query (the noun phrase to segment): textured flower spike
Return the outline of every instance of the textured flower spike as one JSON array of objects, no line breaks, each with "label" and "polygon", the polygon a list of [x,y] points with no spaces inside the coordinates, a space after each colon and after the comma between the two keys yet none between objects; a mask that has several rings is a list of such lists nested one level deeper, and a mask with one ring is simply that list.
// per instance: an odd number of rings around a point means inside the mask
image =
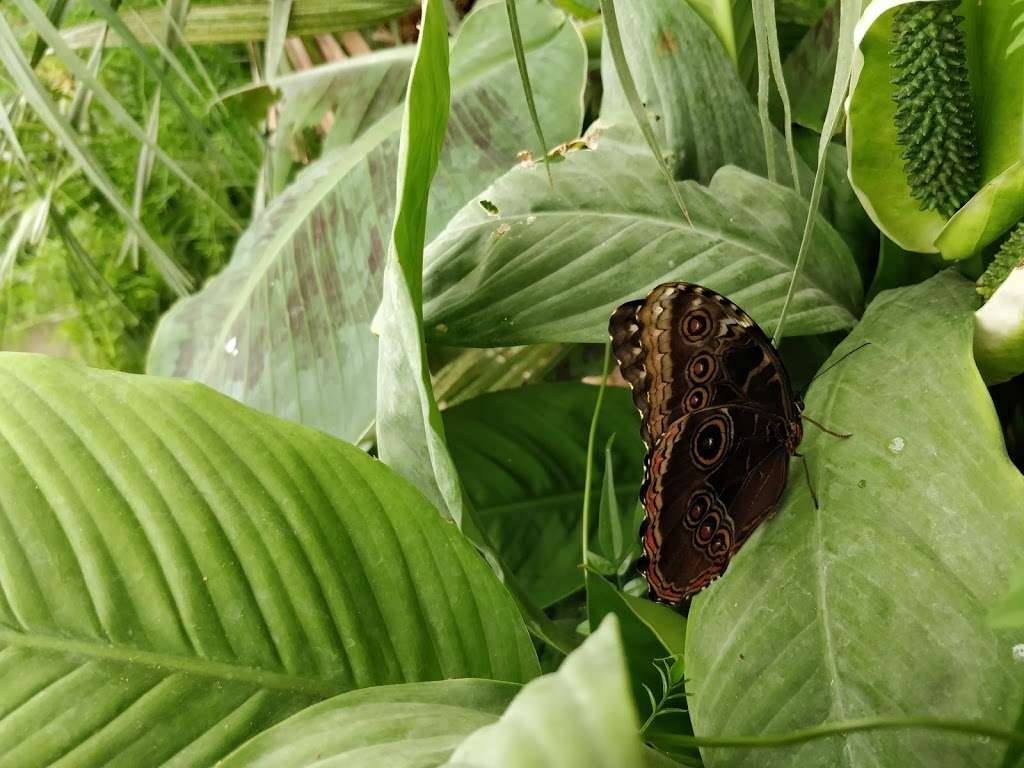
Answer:
[{"label": "textured flower spike", "polygon": [[955,12],[959,4],[956,0],[909,3],[896,10],[892,32],[892,82],[895,88],[897,143],[903,147],[904,171],[913,197],[921,202],[921,210],[933,209],[949,219],[979,188],[981,179],[970,90],[964,33],[961,27],[962,18]]}]

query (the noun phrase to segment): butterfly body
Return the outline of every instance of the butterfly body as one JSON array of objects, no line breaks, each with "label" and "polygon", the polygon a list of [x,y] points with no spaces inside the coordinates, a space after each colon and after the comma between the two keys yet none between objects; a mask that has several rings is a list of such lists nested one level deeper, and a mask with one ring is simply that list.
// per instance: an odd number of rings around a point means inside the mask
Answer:
[{"label": "butterfly body", "polygon": [[682,604],[724,571],[730,559],[771,511],[785,488],[789,463],[802,438],[801,399],[794,393],[785,367],[764,332],[732,301],[702,286],[685,283],[666,283],[655,288],[645,299],[628,302],[615,311],[609,325],[613,349],[642,417],[641,436],[648,448],[641,497],[646,516],[640,533],[645,553],[645,569],[653,598],[675,605]]}]

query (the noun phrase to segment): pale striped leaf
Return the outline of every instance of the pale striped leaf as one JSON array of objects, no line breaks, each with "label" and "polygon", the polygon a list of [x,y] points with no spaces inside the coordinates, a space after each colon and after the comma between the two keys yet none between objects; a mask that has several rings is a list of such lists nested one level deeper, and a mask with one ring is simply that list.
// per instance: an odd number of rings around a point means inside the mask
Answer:
[{"label": "pale striped leaf", "polygon": [[304,768],[328,764],[333,768],[433,768],[444,763],[456,747],[472,732],[495,721],[518,690],[516,685],[480,680],[449,680],[443,681],[378,687],[345,694],[312,706],[256,737],[232,754],[218,768]]},{"label": "pale striped leaf", "polygon": [[473,676],[523,682],[537,673],[537,659],[515,604],[482,559],[415,489],[363,452],[320,432],[258,413],[195,383],[96,371],[35,355],[0,355],[0,712],[0,756],[20,768],[56,765],[58,758],[75,766],[138,765],[209,766],[241,742],[301,708],[349,689],[392,683]]},{"label": "pale striped leaf", "polygon": [[[331,150],[309,168],[262,213],[239,242],[230,266],[193,299],[176,304],[160,323],[149,362],[151,372],[196,378],[255,407],[355,440],[367,427],[375,414],[377,340],[368,327],[381,295],[382,270],[394,207],[395,162],[401,114],[394,109],[364,130],[354,141]],[[530,136],[530,122],[513,55],[503,6],[485,5],[465,20],[452,51],[453,102],[449,129],[428,212],[428,237],[440,230],[455,211],[501,172],[513,165]],[[546,134],[552,142],[564,141],[579,133],[586,55],[579,35],[562,14],[540,0],[521,3],[520,20],[531,67],[563,73],[557,78],[541,78],[534,87]]]}]

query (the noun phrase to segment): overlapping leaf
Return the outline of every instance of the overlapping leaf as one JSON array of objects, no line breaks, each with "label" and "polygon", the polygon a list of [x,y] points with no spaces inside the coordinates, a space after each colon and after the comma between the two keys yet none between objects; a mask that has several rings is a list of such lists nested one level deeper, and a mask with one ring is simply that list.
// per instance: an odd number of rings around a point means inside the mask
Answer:
[{"label": "overlapping leaf", "polygon": [[452,756],[447,768],[534,768],[538,766],[559,766],[563,768],[640,768],[644,763],[636,712],[632,706],[617,619],[610,615],[583,645],[567,658],[557,673],[547,675],[525,686],[497,723],[485,727],[468,737]]},{"label": "overlapping leaf", "polygon": [[[480,396],[443,412],[451,452],[465,488],[488,535],[531,596],[540,605],[549,605],[582,586],[580,521],[587,463],[586,456],[588,430],[598,388],[577,383],[538,385]],[[618,434],[612,454],[618,500],[631,508],[635,504],[641,479],[643,448],[638,436],[636,411],[626,390],[609,388],[605,394],[598,426],[597,440],[602,446],[612,434]],[[600,478],[604,465],[603,456],[596,456],[592,475]]]},{"label": "overlapping leaf", "polygon": [[444,681],[377,687],[341,695],[310,707],[251,740],[220,764],[221,768],[273,768],[286,765],[292,768],[319,766],[327,762],[334,768],[433,768],[444,763],[459,744],[472,732],[495,721],[518,690],[516,685],[480,680],[448,680]]},{"label": "overlapping leaf", "polygon": [[[597,151],[573,151],[551,168],[556,181],[553,190],[543,180],[543,170],[535,166],[515,168],[464,208],[428,248],[424,281],[426,331],[434,341],[458,345],[485,346],[558,341],[604,341],[609,315],[618,303],[644,295],[652,286],[667,280],[686,280],[708,286],[733,298],[770,333],[778,317],[800,242],[808,207],[794,191],[730,166],[719,171],[708,187],[685,181],[680,188],[694,225],[689,225],[664,189],[665,182],[646,149],[610,141],[608,136],[592,135],[590,141]],[[851,327],[859,311],[861,292],[858,270],[843,240],[819,217],[785,330],[793,336]],[[486,200],[496,215],[479,203]]]},{"label": "overlapping leaf", "polygon": [[[672,155],[677,176],[708,182],[722,166],[735,165],[765,176],[767,168],[758,112],[722,41],[689,2],[672,0],[618,0],[617,7],[624,49],[631,54],[631,71],[649,112],[656,117],[661,147]],[[601,116],[607,122],[632,123],[633,118],[609,56],[602,57],[602,80],[604,88]],[[781,136],[773,133],[776,145],[776,162],[781,181],[786,182],[788,164]],[[810,172],[804,167],[806,178],[805,188],[810,186]],[[749,26],[749,9],[740,12],[740,19],[745,14]],[[709,9],[702,9],[705,17],[710,17]]]},{"label": "overlapping leaf", "polygon": [[[382,272],[393,212],[395,168],[400,112],[394,109],[359,133],[352,143],[329,150],[267,208],[239,241],[230,265],[199,294],[176,305],[160,322],[149,361],[150,372],[198,379],[257,408],[354,440],[374,419],[377,342],[368,326],[380,298]],[[452,51],[453,115],[430,202],[428,236],[438,231],[461,205],[513,163],[530,136],[530,123],[511,48],[504,8],[488,5],[466,18]],[[579,34],[561,13],[540,0],[521,2],[520,19],[531,66],[561,73],[558,78],[541,78],[534,88],[546,136],[554,143],[576,136],[581,124],[585,53]],[[355,99],[356,112],[335,119],[350,128],[366,102]]]},{"label": "overlapping leaf", "polygon": [[0,356],[0,711],[0,753],[12,766],[50,766],[60,758],[79,766],[126,764],[208,765],[257,732],[309,704],[349,689],[380,684],[473,676],[523,682],[537,673],[537,657],[512,599],[477,553],[411,486],[359,450],[319,432],[258,413],[197,384],[95,371],[33,355]]},{"label": "overlapping leaf", "polygon": [[[1008,459],[992,403],[974,365],[971,336],[976,299],[972,284],[947,271],[923,283],[881,294],[832,359],[867,341],[870,345],[821,378],[809,392],[806,413],[831,428],[854,433],[845,441],[809,428],[802,447],[820,503],[816,510],[797,466],[778,512],[746,544],[722,579],[695,600],[689,619],[686,657],[691,716],[698,735],[763,735],[871,715],[968,717],[1008,727],[1016,720],[1024,687],[1024,672],[1010,652],[1018,637],[986,626],[988,608],[1002,595],[1024,545],[1020,515],[1024,480]],[[707,766],[877,766],[996,765],[1004,745],[930,731],[850,734],[776,750],[705,750]]]}]

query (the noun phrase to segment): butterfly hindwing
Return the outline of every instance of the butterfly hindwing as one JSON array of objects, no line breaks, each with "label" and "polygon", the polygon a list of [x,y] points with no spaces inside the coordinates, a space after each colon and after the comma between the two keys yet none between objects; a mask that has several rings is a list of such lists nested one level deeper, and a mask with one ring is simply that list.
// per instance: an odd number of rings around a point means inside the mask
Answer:
[{"label": "butterfly hindwing", "polygon": [[789,453],[785,442],[786,422],[776,415],[740,404],[708,407],[673,421],[651,453],[641,497],[648,517],[643,539],[649,582],[657,598],[676,604],[703,587],[724,570],[730,559],[770,510],[783,491],[788,473]]}]

